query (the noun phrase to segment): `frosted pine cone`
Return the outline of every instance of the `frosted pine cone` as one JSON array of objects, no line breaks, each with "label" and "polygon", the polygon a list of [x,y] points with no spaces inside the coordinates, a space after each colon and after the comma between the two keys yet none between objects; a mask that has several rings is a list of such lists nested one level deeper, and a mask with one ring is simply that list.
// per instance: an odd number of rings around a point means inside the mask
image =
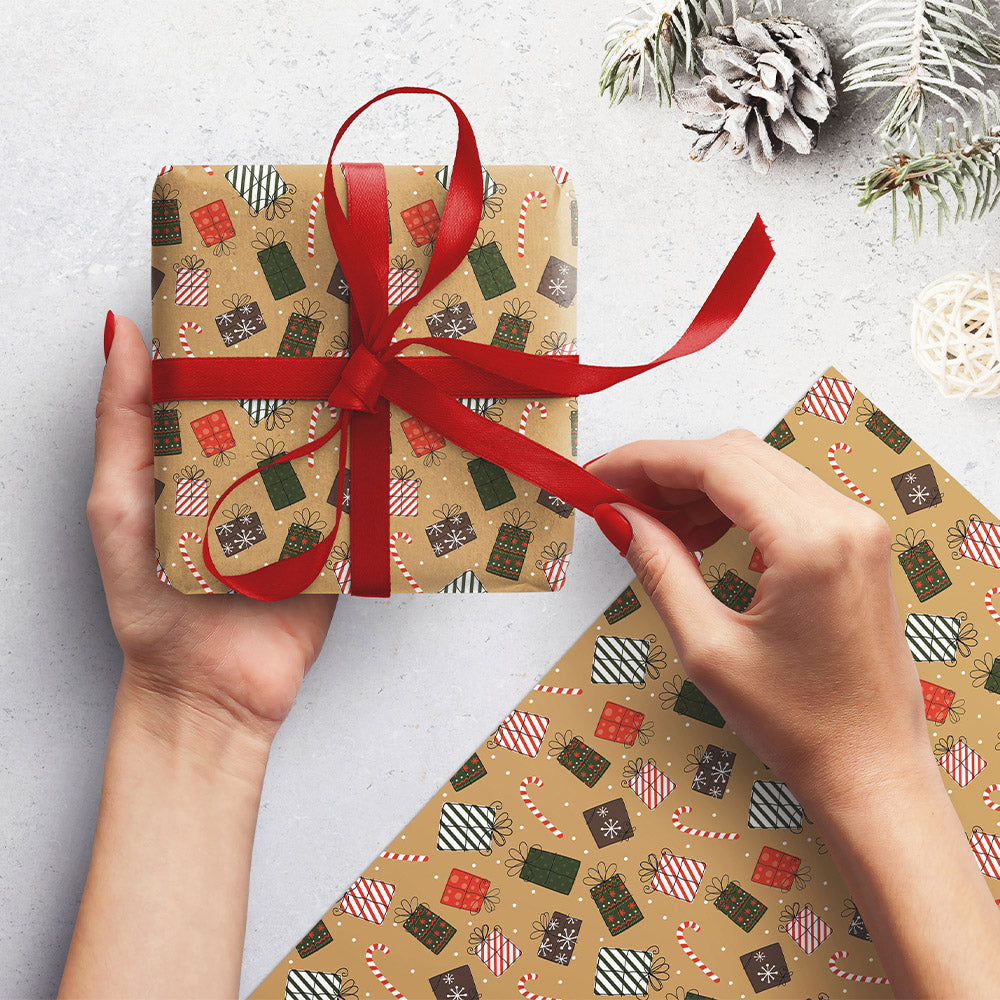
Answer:
[{"label": "frosted pine cone", "polygon": [[679,107],[688,114],[683,126],[698,133],[690,154],[697,161],[705,160],[720,147],[730,146],[736,158],[748,157],[754,170],[764,175],[786,143],[798,152],[807,155],[816,144],[820,124],[828,118],[837,101],[830,56],[820,36],[805,23],[795,18],[777,17],[757,22],[738,17],[733,25],[717,26],[712,34],[698,40],[700,56],[708,72],[695,87],[676,92]]}]

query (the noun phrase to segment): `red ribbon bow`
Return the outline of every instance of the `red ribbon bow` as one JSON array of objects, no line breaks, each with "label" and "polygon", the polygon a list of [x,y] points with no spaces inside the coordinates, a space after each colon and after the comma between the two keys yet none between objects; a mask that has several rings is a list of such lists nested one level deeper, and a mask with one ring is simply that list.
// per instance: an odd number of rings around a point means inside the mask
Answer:
[{"label": "red ribbon bow", "polygon": [[[580,364],[576,356],[530,356],[498,347],[439,338],[392,339],[407,313],[458,266],[473,244],[481,217],[483,193],[482,169],[471,124],[456,103],[438,90],[401,86],[378,95],[349,116],[335,136],[326,170],[324,204],[329,231],[351,295],[350,353],[348,358],[201,358],[159,359],[153,363],[153,400],[236,398],[324,399],[341,413],[329,432],[274,461],[288,461],[320,450],[336,436],[340,439],[337,519],[327,539],[311,550],[246,574],[226,575],[213,562],[206,529],[202,553],[208,570],[234,590],[256,599],[279,600],[301,592],[318,576],[331,552],[340,522],[348,447],[351,458],[352,505],[360,514],[351,520],[352,593],[365,596],[389,595],[389,405],[390,401],[458,445],[545,489],[589,515],[600,503],[625,503],[645,509],[669,524],[669,514],[647,507],[610,486],[567,459],[515,431],[482,418],[458,402],[457,398],[573,396],[596,392],[713,343],[739,315],[774,255],[758,215],[692,324],[670,350],[646,365],[604,367]],[[458,143],[433,254],[419,291],[388,311],[388,223],[386,179],[382,164],[345,164],[348,210],[345,216],[333,182],[333,155],[346,129],[373,103],[395,94],[432,94],[448,100],[458,120]],[[219,498],[209,515],[209,522],[232,491],[267,465],[240,476]],[[429,347],[445,356],[399,357],[399,352],[412,345]]]}]

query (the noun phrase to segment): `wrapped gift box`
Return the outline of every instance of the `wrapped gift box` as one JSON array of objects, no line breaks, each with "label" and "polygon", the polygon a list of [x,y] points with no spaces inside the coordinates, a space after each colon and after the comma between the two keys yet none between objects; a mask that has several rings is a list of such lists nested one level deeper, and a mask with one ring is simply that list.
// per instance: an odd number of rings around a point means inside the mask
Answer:
[{"label": "wrapped gift box", "polygon": [[955,692],[942,686],[920,679],[921,686],[925,709],[925,715],[928,720],[939,724],[947,721],[955,698]]},{"label": "wrapped gift box", "polygon": [[341,1000],[346,996],[342,991],[344,978],[341,974],[297,969],[291,969],[288,973],[285,989],[285,1000]]},{"label": "wrapped gift box", "polygon": [[738,882],[722,879],[714,880],[711,888],[706,894],[709,900],[734,923],[744,931],[749,932],[759,921],[768,907],[740,886]]},{"label": "wrapped gift box", "polygon": [[[260,358],[336,357],[348,340],[350,292],[320,210],[311,247],[308,226],[311,202],[324,185],[324,167],[318,165],[226,164],[207,174],[201,165],[175,166],[157,180],[153,204],[152,267],[176,278],[153,293],[153,333],[164,359],[185,357],[178,332],[183,323],[200,321],[206,334],[187,339],[195,357]],[[571,240],[572,182],[543,166],[489,166],[479,237],[466,258],[407,318],[409,326],[395,331],[398,342],[430,335],[489,345],[500,325],[512,348],[534,356],[551,330],[564,331],[566,343],[575,343],[577,249]],[[390,405],[391,458],[385,473],[404,463],[414,472],[411,485],[394,485],[392,531],[416,522],[423,537],[422,513],[457,505],[466,515],[462,545],[407,561],[407,569],[423,593],[558,591],[566,579],[575,516],[566,504],[555,510],[534,502],[540,487],[446,441],[441,431]],[[225,508],[247,503],[260,517],[260,540],[229,562],[207,514],[178,514],[158,503],[155,516],[156,545],[166,564],[177,558],[180,534],[192,530],[207,538],[216,564],[227,572],[248,573],[278,561],[289,525],[284,509],[307,500],[333,526],[336,500],[326,501],[337,473],[338,454],[332,446],[317,450],[312,467],[304,457],[271,465],[225,499]],[[226,455],[226,482],[274,459],[253,454],[264,439],[236,398],[196,399],[157,407],[155,476],[166,483],[188,465]],[[419,287],[427,272],[427,255],[435,243],[450,176],[440,165],[425,166],[419,175],[409,165],[385,166],[393,226],[387,253],[394,301]],[[549,418],[529,422],[528,436],[568,458],[573,457],[572,426],[577,414],[569,398],[544,398]],[[290,418],[274,437],[286,453],[309,440],[310,418],[319,399],[286,399],[281,408]],[[519,201],[529,188],[541,191],[548,206],[527,220],[524,258],[516,253]],[[525,399],[491,399],[488,418],[517,431]],[[537,526],[511,525],[498,530],[498,522],[519,496]],[[308,592],[346,593],[330,565],[308,586]],[[183,593],[204,594],[195,577],[181,569],[170,582]],[[188,553],[214,592],[229,589],[213,579],[196,547]],[[393,569],[388,576],[393,591],[414,592],[405,577]],[[543,560],[543,549],[551,544],[567,546],[562,561]],[[333,541],[338,545],[350,542],[350,518],[343,517]],[[345,175],[335,168],[334,179],[342,205],[347,202]],[[435,353],[423,347],[403,348],[403,357]],[[192,423],[217,413],[218,429]],[[500,509],[492,526],[476,514]],[[549,572],[535,568],[537,561],[554,562]],[[229,252],[224,259],[210,257],[221,246]]]},{"label": "wrapped gift box", "polygon": [[646,996],[649,992],[653,956],[651,952],[643,950],[603,947],[598,952],[594,989],[594,996]]},{"label": "wrapped gift box", "polygon": [[495,976],[501,976],[522,954],[521,950],[508,938],[504,935],[498,926],[491,929],[485,927],[476,929],[470,939],[470,945],[475,953]]},{"label": "wrapped gift box", "polygon": [[943,499],[932,466],[926,463],[920,466],[892,477],[891,482],[904,512],[909,515],[941,504]]},{"label": "wrapped gift box", "polygon": [[473,973],[467,964],[454,969],[448,970],[430,978],[429,983],[435,1000],[455,1000],[456,996],[466,1000],[481,1000]]},{"label": "wrapped gift box", "polygon": [[756,949],[739,957],[740,961],[755,993],[760,993],[790,982],[791,975],[780,943],[774,943]]},{"label": "wrapped gift box", "polygon": [[1000,835],[986,833],[977,826],[969,837],[970,845],[983,874],[996,879],[1000,879]]},{"label": "wrapped gift box", "polygon": [[673,791],[675,784],[657,765],[652,759],[644,762],[641,758],[626,765],[624,776],[629,786],[649,809],[654,809]]},{"label": "wrapped gift box", "polygon": [[[832,927],[819,917],[811,907],[807,905],[801,909],[792,906],[792,914],[790,919],[781,927],[802,949],[806,954],[810,954],[818,948],[833,932]],[[783,912],[782,916],[783,920],[789,914]]]},{"label": "wrapped gift box", "polygon": [[803,809],[786,785],[782,782],[759,780],[753,783],[748,818],[748,826],[752,829],[778,829],[782,828],[799,829],[802,823]]},{"label": "wrapped gift box", "polygon": [[474,753],[452,777],[450,781],[455,791],[459,791],[469,786],[486,775],[487,771],[478,754]]},{"label": "wrapped gift box", "polygon": [[553,910],[550,920],[543,921],[544,927],[536,956],[563,966],[568,964],[574,952],[582,925],[582,919]]},{"label": "wrapped gift box", "polygon": [[592,683],[627,684],[642,685],[645,681],[647,661],[652,641],[648,638],[636,638],[602,635],[597,637],[594,649],[591,676]]},{"label": "wrapped gift box", "polygon": [[692,902],[696,897],[707,867],[706,863],[692,858],[680,856],[664,851],[661,855],[650,883],[653,889],[686,902]]},{"label": "wrapped gift box", "polygon": [[660,697],[665,706],[678,713],[721,729],[725,724],[725,720],[717,709],[693,682],[678,675],[672,682],[666,682]]},{"label": "wrapped gift box", "polygon": [[262,541],[266,537],[258,514],[250,509],[249,505],[243,504],[223,512],[229,519],[214,528],[221,545],[224,556],[229,557],[238,554]]},{"label": "wrapped gift box", "polygon": [[798,410],[816,415],[837,423],[845,423],[857,391],[856,386],[846,380],[829,376],[823,376],[807,391]]},{"label": "wrapped gift box", "polygon": [[620,797],[583,811],[583,817],[593,837],[598,848],[622,842],[631,838],[634,833],[629,813],[623,799]]},{"label": "wrapped gift box", "polygon": [[557,761],[574,775],[588,787],[594,787],[610,766],[610,762],[597,751],[590,747],[578,737],[572,737],[569,741],[559,752],[557,756]]},{"label": "wrapped gift box", "polygon": [[455,934],[455,927],[429,909],[425,904],[420,903],[408,913],[403,921],[403,928],[436,955],[440,953]]},{"label": "wrapped gift box", "polygon": [[906,618],[904,630],[911,654],[916,662],[941,662],[953,665],[957,662],[958,654],[968,655],[970,648],[969,642],[976,637],[976,630],[970,625],[963,624],[963,616],[910,613]]},{"label": "wrapped gift box", "polygon": [[873,405],[870,400],[864,399],[858,407],[858,418],[869,431],[881,440],[895,452],[900,455],[911,442],[911,438],[907,435],[882,411]]},{"label": "wrapped gift box", "polygon": [[437,850],[468,850],[488,852],[492,845],[493,835],[498,816],[498,807],[493,805],[488,806],[465,803],[446,802],[442,804],[437,841]]},{"label": "wrapped gift box", "polygon": [[545,717],[515,709],[503,720],[497,730],[494,738],[497,745],[531,757],[537,756],[545,735],[549,720]]},{"label": "wrapped gift box", "polygon": [[640,609],[640,604],[631,586],[628,586],[604,612],[604,616],[609,624],[615,624]]},{"label": "wrapped gift box", "polygon": [[956,741],[949,737],[939,743],[935,749],[939,756],[939,763],[961,788],[967,786],[987,765],[986,760],[970,747],[963,738]]},{"label": "wrapped gift box", "polygon": [[600,867],[590,871],[586,880],[590,886],[590,893],[611,935],[616,936],[638,923],[644,918],[642,913],[625,884],[623,877],[611,869]]},{"label": "wrapped gift box", "polygon": [[932,542],[923,537],[925,532],[909,529],[904,533],[898,535],[892,544],[892,548],[915,594],[920,602],[926,601],[951,586],[951,581],[933,550]]},{"label": "wrapped gift box", "polygon": [[329,944],[333,940],[324,922],[320,920],[296,945],[296,950],[301,958],[305,958]]},{"label": "wrapped gift box", "polygon": [[969,518],[968,525],[960,521],[949,532],[949,543],[959,556],[973,560],[994,568],[1000,568],[1000,524],[984,520],[974,515]]},{"label": "wrapped gift box", "polygon": [[389,909],[395,889],[394,884],[369,878],[360,877],[346,892],[340,902],[340,907],[344,912],[376,924],[382,924]]},{"label": "wrapped gift box", "polygon": [[692,779],[691,789],[716,798],[721,798],[725,791],[731,776],[736,757],[735,752],[708,743],[702,752]]},{"label": "wrapped gift box", "polygon": [[511,850],[511,862],[508,866],[508,871],[517,875],[522,880],[551,889],[567,896],[572,890],[580,865],[580,860],[553,852],[546,851],[537,846],[531,846],[523,856],[520,850]]},{"label": "wrapped gift box", "polygon": [[441,898],[443,904],[478,913],[482,907],[490,888],[490,880],[475,875],[457,868],[453,868],[450,874]]},{"label": "wrapped gift box", "polygon": [[205,476],[204,471],[192,465],[186,467],[174,476],[176,487],[174,510],[175,517],[199,517],[208,515],[208,492],[211,480]]},{"label": "wrapped gift box", "polygon": [[802,863],[800,858],[775,848],[764,846],[757,860],[751,879],[754,882],[786,891],[792,888]]},{"label": "wrapped gift box", "polygon": [[644,724],[645,714],[613,702],[608,701],[605,705],[595,731],[595,736],[628,746],[632,746],[640,736]]}]

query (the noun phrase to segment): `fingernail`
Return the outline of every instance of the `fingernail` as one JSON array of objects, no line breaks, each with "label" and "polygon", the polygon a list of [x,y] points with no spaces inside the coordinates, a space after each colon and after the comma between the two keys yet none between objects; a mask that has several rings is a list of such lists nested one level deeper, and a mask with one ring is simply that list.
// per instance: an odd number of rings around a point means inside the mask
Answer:
[{"label": "fingernail", "polygon": [[586,469],[589,465],[597,461],[601,458],[605,457],[607,453],[603,453],[595,457],[583,464],[582,468]]},{"label": "fingernail", "polygon": [[109,310],[106,317],[106,321],[104,331],[104,355],[107,362],[115,334],[116,319],[113,311]]},{"label": "fingernail", "polygon": [[627,554],[633,535],[632,527],[626,518],[617,510],[609,504],[599,504],[594,511],[594,519],[602,532],[623,557]]}]

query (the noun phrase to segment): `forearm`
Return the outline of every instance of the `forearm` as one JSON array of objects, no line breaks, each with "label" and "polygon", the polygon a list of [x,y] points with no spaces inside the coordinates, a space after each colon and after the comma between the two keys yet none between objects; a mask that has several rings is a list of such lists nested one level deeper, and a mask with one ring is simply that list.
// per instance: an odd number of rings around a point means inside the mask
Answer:
[{"label": "forearm", "polygon": [[272,732],[250,731],[219,714],[131,684],[127,667],[116,700],[107,750],[101,803],[90,868],[60,990],[62,997],[180,997],[237,996],[245,926],[250,862],[261,789]]},{"label": "forearm", "polygon": [[924,751],[909,772],[890,774],[886,780],[873,785],[862,780],[853,792],[814,807],[810,813],[820,829],[864,919],[897,998],[992,997],[1000,995],[1000,915],[930,754]]}]

